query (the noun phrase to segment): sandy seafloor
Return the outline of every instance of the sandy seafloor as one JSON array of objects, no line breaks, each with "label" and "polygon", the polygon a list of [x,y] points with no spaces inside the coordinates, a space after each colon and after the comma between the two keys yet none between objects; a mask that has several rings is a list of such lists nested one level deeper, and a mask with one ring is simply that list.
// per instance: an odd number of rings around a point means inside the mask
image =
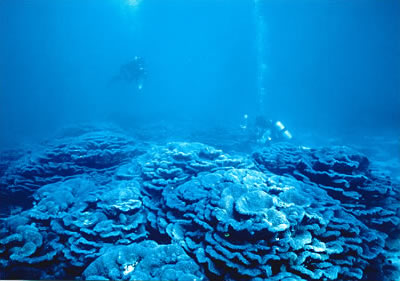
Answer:
[{"label": "sandy seafloor", "polygon": [[160,123],[124,130],[110,124],[72,125],[35,144],[27,144],[2,151],[0,155],[1,220],[0,235],[0,279],[187,280],[399,280],[400,250],[400,207],[399,202],[400,170],[400,147],[398,137],[390,133],[379,136],[352,135],[330,138],[314,134],[297,135],[291,143],[277,142],[266,145],[258,145],[248,132],[235,127],[194,128],[189,125],[179,128]]}]

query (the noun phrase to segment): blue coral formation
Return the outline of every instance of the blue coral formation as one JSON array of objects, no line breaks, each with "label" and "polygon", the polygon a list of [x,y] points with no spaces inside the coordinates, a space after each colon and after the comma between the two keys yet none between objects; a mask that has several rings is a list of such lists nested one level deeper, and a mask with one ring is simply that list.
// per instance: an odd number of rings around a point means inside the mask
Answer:
[{"label": "blue coral formation", "polygon": [[[27,274],[32,279],[48,279],[71,278],[81,273],[84,268],[108,248],[117,245],[125,245],[144,240],[148,236],[145,226],[146,218],[137,182],[116,182],[102,186],[98,186],[88,178],[79,177],[61,182],[45,185],[34,193],[34,206],[18,215],[10,217],[5,220],[0,242],[1,247],[0,261],[7,274],[4,278],[23,278],[14,268],[19,268],[29,264],[29,267],[35,268],[37,272]],[[33,242],[32,237],[37,237]],[[28,231],[29,235],[23,235]]]},{"label": "blue coral formation", "polygon": [[125,162],[141,152],[132,138],[114,131],[104,130],[97,130],[83,133],[77,136],[73,135],[55,139],[45,145],[40,146],[27,153],[18,160],[14,162],[4,171],[0,182],[1,192],[16,191],[23,190],[32,193],[41,186],[45,184],[51,183],[63,180],[66,178],[82,174],[88,175],[96,173],[95,178],[99,178],[97,174],[104,174]]},{"label": "blue coral formation", "polygon": [[206,276],[202,273],[201,269],[185,252],[178,244],[159,245],[154,241],[149,240],[138,243],[123,246],[117,246],[109,250],[89,265],[83,273],[84,280],[166,280],[177,281],[206,280]]},{"label": "blue coral formation", "polygon": [[167,231],[176,240],[182,242],[186,250],[192,253],[200,264],[204,264],[210,273],[225,280],[249,280],[253,278],[267,279],[283,272],[294,274],[306,280],[348,280],[354,278],[361,279],[368,264],[383,252],[385,236],[367,227],[343,209],[337,201],[329,197],[326,192],[312,185],[303,184],[283,177],[268,177],[261,172],[245,169],[233,169],[226,171],[220,171],[198,177],[176,188],[170,188],[164,193],[167,225]]},{"label": "blue coral formation", "polygon": [[206,173],[221,169],[226,169],[234,167],[242,167],[250,164],[247,160],[240,157],[232,157],[212,147],[200,143],[172,142],[164,146],[156,146],[145,154],[139,157],[138,161],[141,165],[143,202],[149,211],[148,217],[149,225],[164,237],[166,224],[163,215],[164,211],[161,204],[161,199],[163,191],[168,187],[175,187],[188,181],[199,174]]},{"label": "blue coral formation", "polygon": [[380,171],[370,167],[368,157],[346,146],[312,149],[287,143],[282,143],[253,152],[253,157],[258,167],[263,171],[270,171],[277,174],[289,176],[301,181],[311,183],[326,191],[333,198],[339,201],[343,208],[371,229],[378,231],[381,235],[386,236],[386,250],[378,263],[379,267],[378,271],[387,270],[392,271],[393,252],[398,252],[398,238],[400,231],[400,201],[399,184],[394,182],[387,176]]},{"label": "blue coral formation", "polygon": [[22,200],[29,201],[24,210],[3,214],[0,223],[0,278],[5,279],[51,279],[188,280],[390,280],[398,270],[400,242],[396,234],[400,233],[399,186],[376,169],[371,169],[367,156],[347,147],[335,147],[311,149],[286,143],[276,143],[255,151],[251,155],[230,153],[196,142],[150,143],[145,150],[134,138],[112,130],[89,130],[72,131],[25,155],[3,157],[1,169],[1,193],[11,198],[24,189],[26,193]]},{"label": "blue coral formation", "polygon": [[[24,209],[31,207],[30,198],[35,191],[44,185],[61,181],[81,175],[84,175],[101,184],[109,182],[117,168],[125,163],[129,162],[132,158],[144,152],[143,148],[138,146],[134,139],[122,133],[115,129],[105,127],[96,127],[91,129],[65,129],[66,133],[61,136],[56,137],[44,144],[26,150],[24,154],[20,157],[14,156],[17,160],[7,162],[7,168],[1,170],[0,185],[0,198],[11,206],[19,206]],[[7,212],[7,207],[2,206],[3,212]],[[11,196],[12,200],[8,200]]]}]

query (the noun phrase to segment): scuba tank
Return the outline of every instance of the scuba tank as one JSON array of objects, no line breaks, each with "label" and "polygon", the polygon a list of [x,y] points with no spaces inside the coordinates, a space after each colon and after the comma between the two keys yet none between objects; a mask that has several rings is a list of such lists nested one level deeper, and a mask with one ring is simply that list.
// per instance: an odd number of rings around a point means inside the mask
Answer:
[{"label": "scuba tank", "polygon": [[[277,121],[275,122],[270,119],[268,119],[263,116],[257,116],[255,124],[255,134],[257,139],[257,143],[265,144],[276,141],[290,141],[293,137],[289,130],[285,127],[281,121]],[[247,115],[245,115],[245,120],[247,120]]]},{"label": "scuba tank", "polygon": [[278,121],[276,122],[275,122],[274,126],[277,131],[281,137],[287,140],[289,140],[293,138],[292,134],[288,131],[282,123],[283,122]]}]

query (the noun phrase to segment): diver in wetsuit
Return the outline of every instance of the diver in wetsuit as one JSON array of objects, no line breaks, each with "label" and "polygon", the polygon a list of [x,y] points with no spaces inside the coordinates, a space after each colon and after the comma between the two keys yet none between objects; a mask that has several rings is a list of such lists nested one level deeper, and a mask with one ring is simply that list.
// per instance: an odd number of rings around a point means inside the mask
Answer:
[{"label": "diver in wetsuit", "polygon": [[[277,141],[290,141],[293,137],[287,128],[283,125],[281,121],[277,121],[275,122],[271,120],[266,118],[265,116],[260,115],[256,117],[254,125],[253,130],[250,129],[253,140],[255,137],[256,142],[260,144],[265,144]],[[248,116],[249,115],[245,114],[243,123],[241,126],[242,129],[247,130],[248,128],[247,124],[248,122]]]},{"label": "diver in wetsuit", "polygon": [[121,66],[118,74],[113,78],[113,82],[118,81],[123,81],[129,83],[135,83],[139,91],[143,88],[143,83],[146,76],[146,72],[145,63],[143,58],[139,56],[135,56],[133,60]]},{"label": "diver in wetsuit", "polygon": [[263,116],[257,116],[256,119],[255,124],[257,140],[258,143],[265,144],[272,141],[287,141],[293,138],[292,134],[285,128],[281,121],[272,122],[272,120],[268,119]]}]

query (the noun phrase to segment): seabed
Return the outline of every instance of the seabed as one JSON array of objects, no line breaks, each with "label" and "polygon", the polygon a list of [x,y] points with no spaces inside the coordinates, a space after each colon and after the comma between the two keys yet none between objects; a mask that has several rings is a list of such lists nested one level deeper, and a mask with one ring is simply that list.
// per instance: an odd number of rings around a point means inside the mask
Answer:
[{"label": "seabed", "polygon": [[398,140],[387,138],[365,138],[357,144],[343,145],[343,141],[325,139],[324,145],[319,145],[316,136],[302,136],[291,142],[276,142],[263,146],[250,140],[240,128],[220,128],[192,131],[156,125],[149,125],[126,130],[107,124],[85,125],[67,127],[41,143],[3,151],[0,155],[1,228],[0,237],[0,279],[175,280],[399,280],[400,232],[399,159],[390,149],[397,150]]}]

